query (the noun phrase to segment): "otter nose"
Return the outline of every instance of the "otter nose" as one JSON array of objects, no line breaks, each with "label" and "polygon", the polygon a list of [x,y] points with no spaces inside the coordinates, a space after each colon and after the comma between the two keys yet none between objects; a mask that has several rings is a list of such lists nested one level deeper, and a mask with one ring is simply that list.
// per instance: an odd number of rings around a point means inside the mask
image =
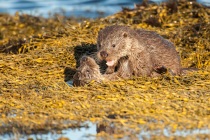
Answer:
[{"label": "otter nose", "polygon": [[108,55],[109,54],[105,51],[101,51],[103,52],[100,52],[101,57],[106,58]]}]

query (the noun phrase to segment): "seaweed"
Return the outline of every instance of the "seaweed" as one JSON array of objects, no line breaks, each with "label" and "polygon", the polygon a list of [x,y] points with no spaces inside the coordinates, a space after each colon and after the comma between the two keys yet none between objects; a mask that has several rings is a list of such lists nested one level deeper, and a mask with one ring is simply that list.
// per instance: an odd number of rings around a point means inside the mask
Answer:
[{"label": "seaweed", "polygon": [[[81,22],[74,18],[60,17],[43,18],[18,13],[14,16],[3,14],[0,15],[0,83],[0,133],[22,133],[26,134],[70,128],[81,127],[84,121],[90,121],[99,125],[101,130],[97,137],[106,137],[119,138],[128,136],[134,138],[142,130],[164,130],[164,128],[170,128],[173,133],[176,130],[200,128],[210,128],[210,109],[209,111],[210,102],[210,9],[193,1],[182,1],[177,1],[175,6],[170,3],[137,5],[134,9],[125,9],[121,12],[115,14],[104,18],[99,18],[94,20],[86,19]],[[110,82],[105,82],[100,84],[93,82],[83,87],[71,87],[64,81],[71,80],[77,66],[77,62],[81,55],[86,54],[93,54],[96,50],[96,40],[98,31],[106,26],[114,24],[128,25],[134,28],[142,28],[157,32],[174,43],[181,57],[183,67],[194,67],[200,70],[191,72],[183,76],[172,76],[165,74],[161,77],[157,78],[143,77],[134,77],[130,79]],[[193,135],[185,138],[206,138],[209,136],[203,135]],[[153,135],[152,138],[159,138],[168,139],[163,134],[159,136]],[[104,133],[106,126],[111,126],[110,130]],[[179,138],[172,135],[171,138]]]}]

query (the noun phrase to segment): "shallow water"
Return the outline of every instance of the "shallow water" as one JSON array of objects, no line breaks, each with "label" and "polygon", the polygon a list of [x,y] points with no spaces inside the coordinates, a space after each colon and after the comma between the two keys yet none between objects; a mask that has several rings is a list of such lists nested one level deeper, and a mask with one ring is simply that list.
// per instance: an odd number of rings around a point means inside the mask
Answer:
[{"label": "shallow water", "polygon": [[[84,123],[86,124],[90,127],[88,128],[84,128],[72,129],[68,129],[62,130],[62,132],[58,134],[56,133],[50,132],[46,134],[33,134],[29,135],[13,134],[7,134],[0,136],[0,139],[16,139],[23,140],[31,138],[29,139],[50,139],[55,140],[60,138],[61,137],[70,138],[68,139],[75,140],[80,140],[91,139],[95,139],[95,135],[97,134],[97,125],[93,123],[89,122]],[[174,132],[171,131],[170,128],[166,128],[162,130],[152,130],[154,131],[148,130],[142,130],[135,136],[140,140],[142,140],[146,138],[149,139],[153,136],[159,136],[161,135],[167,137],[173,137],[171,136],[180,137],[187,137],[187,136],[203,134],[210,135],[210,129],[205,128],[197,129],[178,130],[177,130]],[[127,139],[125,138],[127,137],[123,138],[121,139]]]},{"label": "shallow water", "polygon": [[73,87],[73,80],[70,80],[66,82],[70,87]]},{"label": "shallow water", "polygon": [[[0,0],[0,12],[8,13],[13,14],[17,11],[21,12],[22,13],[26,13],[37,16],[41,16],[48,17],[50,14],[57,13],[63,14],[67,16],[86,17],[91,18],[95,18],[99,16],[107,16],[117,12],[121,10],[122,8],[120,7],[126,7],[133,8],[135,3],[140,3],[143,1],[141,0],[79,0],[81,1],[73,0],[52,0],[48,1],[42,0],[17,0],[19,1],[10,0],[4,1],[6,0]],[[210,6],[210,1],[208,0],[196,0],[199,2],[204,4],[208,6]],[[159,3],[165,0],[150,0],[157,3]]]}]

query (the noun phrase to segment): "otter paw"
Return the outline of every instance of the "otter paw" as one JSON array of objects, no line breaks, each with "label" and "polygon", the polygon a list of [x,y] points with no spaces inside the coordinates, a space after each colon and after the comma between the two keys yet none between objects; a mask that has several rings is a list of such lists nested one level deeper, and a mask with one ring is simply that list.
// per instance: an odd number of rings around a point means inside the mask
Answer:
[{"label": "otter paw", "polygon": [[158,73],[158,74],[162,74],[167,72],[167,68],[163,66],[159,66],[157,65],[153,67],[154,71]]},{"label": "otter paw", "polygon": [[115,67],[108,67],[106,70],[105,74],[111,74],[115,72]]}]

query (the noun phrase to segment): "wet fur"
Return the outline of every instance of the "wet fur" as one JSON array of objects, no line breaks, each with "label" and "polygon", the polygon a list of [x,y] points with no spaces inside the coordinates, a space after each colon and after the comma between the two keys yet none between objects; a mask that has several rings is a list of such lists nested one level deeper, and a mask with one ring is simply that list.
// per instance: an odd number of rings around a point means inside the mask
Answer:
[{"label": "wet fur", "polygon": [[[122,26],[114,25],[115,26],[110,26],[100,31],[98,36],[97,45],[98,52],[97,56],[99,60],[104,60],[108,61],[111,60],[115,60],[115,65],[107,68],[106,73],[110,74],[117,72],[122,74],[120,75],[124,75],[121,70],[115,71],[115,68],[119,62],[121,58],[127,56],[129,65],[132,72],[130,75],[139,76],[155,76],[159,75],[158,69],[163,67],[170,70],[173,75],[180,75],[181,69],[180,58],[173,44],[156,33],[151,31],[142,30],[135,30],[130,28],[126,26]],[[100,56],[100,51],[105,51],[109,55],[105,59]],[[126,64],[124,68],[121,69],[126,69]],[[114,48],[113,46],[114,43]]]},{"label": "wet fur", "polygon": [[[133,76],[149,76],[154,77],[159,76],[163,73],[169,72],[173,75],[178,75],[187,73],[188,70],[194,70],[196,69],[181,68],[180,57],[175,49],[175,46],[169,41],[165,39],[156,33],[151,31],[139,30],[134,30],[126,26],[118,26],[116,25],[107,27],[99,32],[97,43],[97,47],[98,51],[97,54],[96,61],[92,58],[87,56],[83,56],[80,60],[80,65],[77,69],[77,71],[73,78],[73,86],[82,86],[88,83],[92,80],[99,82],[108,80],[113,80],[129,78]],[[101,74],[99,65],[95,62],[99,60],[102,62],[110,60],[115,60],[115,64],[111,67],[107,67],[106,72]],[[100,54],[101,51],[106,51],[108,55],[106,58],[102,58]],[[113,43],[115,45],[113,48]]]},{"label": "wet fur", "polygon": [[88,83],[92,80],[94,80],[98,82],[102,80],[103,80],[103,78],[100,72],[99,65],[97,64],[93,58],[85,56],[83,56],[80,60],[80,66],[78,67],[76,72],[73,77],[73,85],[76,86],[83,86]]},{"label": "wet fur", "polygon": [[[73,77],[73,86],[83,86],[93,80],[97,82],[105,81],[116,80],[120,79],[121,77],[128,78],[130,77],[132,72],[131,71],[130,67],[128,66],[129,64],[127,60],[127,58],[121,58],[121,59],[117,67],[119,68],[116,68],[120,71],[119,73],[107,74],[101,74],[100,71],[99,66],[93,58],[87,56],[83,56],[80,60],[80,66],[78,67],[76,72]],[[125,68],[127,69],[124,69]]]}]

